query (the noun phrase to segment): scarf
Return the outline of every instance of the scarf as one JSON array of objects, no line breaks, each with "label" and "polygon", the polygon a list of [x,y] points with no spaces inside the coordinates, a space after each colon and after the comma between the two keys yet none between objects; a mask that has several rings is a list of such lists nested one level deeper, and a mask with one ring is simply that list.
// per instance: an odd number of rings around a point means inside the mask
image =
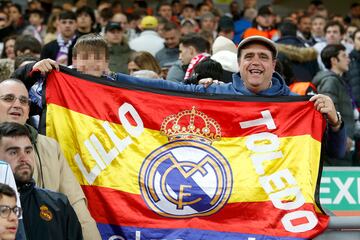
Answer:
[{"label": "scarf", "polygon": [[68,60],[68,56],[69,48],[71,45],[73,41],[76,37],[76,35],[73,36],[69,41],[65,42],[61,34],[58,34],[57,37],[57,42],[60,47],[59,51],[58,52],[56,57],[56,61],[59,63],[65,63],[65,61],[67,66]]},{"label": "scarf", "polygon": [[204,52],[205,53],[201,53],[192,58],[187,68],[184,79],[186,79],[190,78],[195,67],[199,62],[210,56],[209,54]]}]

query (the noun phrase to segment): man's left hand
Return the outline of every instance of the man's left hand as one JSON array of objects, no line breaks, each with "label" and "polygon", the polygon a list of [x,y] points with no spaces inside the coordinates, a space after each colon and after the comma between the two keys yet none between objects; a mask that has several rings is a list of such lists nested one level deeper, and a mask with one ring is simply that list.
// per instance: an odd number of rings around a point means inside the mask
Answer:
[{"label": "man's left hand", "polygon": [[[338,122],[339,120],[337,115],[335,106],[331,98],[328,96],[322,94],[318,94],[310,98],[310,101],[314,102],[314,106],[317,110],[318,111],[326,116],[328,122],[331,126],[335,126]],[[340,128],[340,126],[337,127]]]}]

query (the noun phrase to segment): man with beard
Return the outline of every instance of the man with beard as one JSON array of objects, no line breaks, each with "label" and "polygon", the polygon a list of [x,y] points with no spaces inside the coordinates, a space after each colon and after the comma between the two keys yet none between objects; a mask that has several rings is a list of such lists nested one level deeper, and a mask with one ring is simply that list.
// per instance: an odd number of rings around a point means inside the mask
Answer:
[{"label": "man with beard", "polygon": [[0,124],[0,159],[3,159],[11,166],[20,195],[20,199],[23,210],[23,217],[26,235],[28,239],[83,239],[82,235],[81,226],[75,213],[66,196],[60,193],[54,192],[48,190],[35,187],[35,182],[32,178],[34,169],[34,163],[35,159],[34,150],[30,138],[30,134],[27,128],[21,124],[13,122],[4,122]]}]

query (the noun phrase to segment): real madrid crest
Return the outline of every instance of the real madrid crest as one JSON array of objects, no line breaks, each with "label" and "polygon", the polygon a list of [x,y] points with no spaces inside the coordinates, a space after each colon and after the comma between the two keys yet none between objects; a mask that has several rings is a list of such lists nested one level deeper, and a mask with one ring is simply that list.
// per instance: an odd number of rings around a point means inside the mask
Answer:
[{"label": "real madrid crest", "polygon": [[51,211],[50,211],[46,205],[41,205],[40,208],[40,216],[43,220],[47,221],[51,221],[53,217],[53,215]]},{"label": "real madrid crest", "polygon": [[229,198],[232,188],[232,176],[231,169],[227,160],[218,150],[211,146],[213,141],[217,141],[221,139],[221,129],[219,124],[213,119],[193,107],[192,110],[186,110],[165,118],[161,126],[161,134],[168,136],[169,142],[155,150],[146,157],[140,170],[139,178],[139,182],[142,195],[148,207],[158,214],[166,217],[177,218],[184,218],[200,216],[207,216],[216,213],[225,205]]}]

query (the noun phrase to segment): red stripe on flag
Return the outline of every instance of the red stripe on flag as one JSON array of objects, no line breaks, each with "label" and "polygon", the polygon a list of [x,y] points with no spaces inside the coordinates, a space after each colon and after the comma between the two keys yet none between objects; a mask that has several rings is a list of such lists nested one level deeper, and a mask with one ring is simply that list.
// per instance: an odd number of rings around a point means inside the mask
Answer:
[{"label": "red stripe on flag", "polygon": [[[282,127],[270,131],[280,137],[304,135],[309,133],[316,139],[320,141],[322,136],[321,130],[324,126],[324,121],[318,120],[323,118],[317,111],[313,111],[313,104],[310,102],[276,102],[269,106],[269,102],[251,102],[229,101],[232,104],[224,104],[224,100],[213,100],[194,98],[190,98],[160,94],[143,91],[122,89],[85,80],[60,72],[53,71],[48,77],[46,91],[46,100],[47,104],[52,103],[98,119],[116,123],[120,123],[118,112],[120,106],[126,102],[131,104],[138,112],[144,124],[144,128],[159,130],[162,122],[166,117],[184,110],[190,110],[194,105],[200,112],[203,105],[209,110],[204,113],[214,119],[220,124],[223,137],[239,137],[265,131],[270,132],[264,125],[241,130],[239,123],[242,122],[261,118],[261,111],[270,110],[276,125],[282,124]],[[291,106],[302,106],[300,113],[298,109]],[[234,106],[238,106],[238,110],[234,112]],[[314,114],[316,119],[312,124]],[[291,124],[296,121],[298,124]],[[258,101],[255,97],[253,101]]]},{"label": "red stripe on flag", "polygon": [[[132,194],[119,191],[113,189],[93,186],[82,186],[83,189],[89,201],[88,206],[93,217],[98,223],[145,228],[196,228],[206,230],[260,234],[272,236],[287,236],[307,238],[312,238],[325,229],[329,221],[328,217],[320,213],[316,213],[320,223],[312,230],[302,233],[291,233],[286,231],[281,223],[281,219],[287,211],[279,210],[274,207],[271,202],[254,202],[236,203],[228,204],[217,213],[207,217],[196,217],[189,219],[176,219],[166,218],[158,215],[148,208],[140,195]],[[306,210],[313,211],[313,204],[306,204],[297,210]]]}]

